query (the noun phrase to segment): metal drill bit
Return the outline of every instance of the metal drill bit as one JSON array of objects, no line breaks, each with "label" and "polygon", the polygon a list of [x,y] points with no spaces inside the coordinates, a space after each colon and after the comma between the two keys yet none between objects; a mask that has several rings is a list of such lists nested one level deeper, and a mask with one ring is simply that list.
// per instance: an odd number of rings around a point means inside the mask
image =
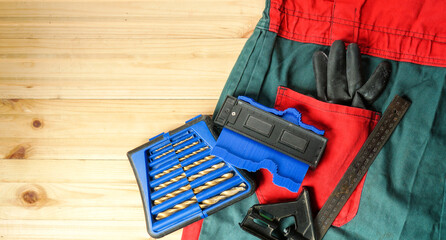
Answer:
[{"label": "metal drill bit", "polygon": [[238,193],[246,190],[246,185],[243,183],[242,183],[238,186],[222,192],[218,195],[205,200],[204,200],[199,204],[200,208],[204,209],[213,205],[219,202],[220,201],[235,195]]},{"label": "metal drill bit", "polygon": [[178,204],[171,208],[158,214],[156,217],[156,220],[160,220],[165,218],[177,212],[186,208],[195,203],[197,203],[197,200],[195,196],[194,197],[179,204]]},{"label": "metal drill bit", "polygon": [[196,194],[204,190],[212,187],[218,185],[218,184],[231,178],[232,176],[233,178],[233,173],[227,173],[225,174],[224,174],[220,177],[207,182],[204,184],[198,187],[193,189],[194,194]]},{"label": "metal drill bit", "polygon": [[179,142],[172,145],[172,147],[175,147],[193,138],[195,136],[191,136]]},{"label": "metal drill bit", "polygon": [[209,148],[210,147],[207,146],[203,147],[187,155],[186,155],[178,160],[180,161],[180,162],[185,160],[186,159],[192,156],[204,151],[205,150]]},{"label": "metal drill bit", "polygon": [[181,168],[181,164],[178,164],[154,176],[154,179],[157,179],[177,169]]},{"label": "metal drill bit", "polygon": [[209,168],[205,169],[201,171],[196,174],[193,175],[188,178],[188,181],[191,182],[198,178],[199,178],[207,174],[220,168],[224,166],[226,164],[223,162],[216,164],[212,166]]},{"label": "metal drill bit", "polygon": [[163,154],[160,155],[154,158],[155,160],[160,158],[174,151],[174,149],[172,149],[168,151],[163,153]]},{"label": "metal drill bit", "polygon": [[154,152],[160,151],[161,150],[171,145],[171,143],[167,144],[153,151]]},{"label": "metal drill bit", "polygon": [[154,152],[160,151],[161,150],[169,146],[175,147],[193,138],[195,136],[191,136],[179,142],[172,145],[172,143],[167,144],[153,151]]},{"label": "metal drill bit", "polygon": [[196,166],[200,165],[200,164],[210,160],[216,157],[214,155],[210,155],[208,156],[207,156],[202,159],[198,160],[191,164],[184,167],[183,166],[184,171],[187,171]]},{"label": "metal drill bit", "polygon": [[157,205],[161,203],[178,195],[181,193],[182,193],[191,189],[191,187],[188,183],[188,185],[183,186],[180,188],[170,193],[169,193],[162,197],[158,199],[154,200],[154,205]]},{"label": "metal drill bit", "polygon": [[171,179],[168,181],[161,184],[154,188],[155,191],[157,191],[165,187],[166,187],[171,184],[177,182],[182,179],[186,177],[186,176],[183,172],[182,174],[176,177]]},{"label": "metal drill bit", "polygon": [[200,143],[199,141],[195,141],[197,142],[193,142],[193,143],[186,146],[180,149],[175,151],[176,154],[177,152],[177,154],[190,148]]}]

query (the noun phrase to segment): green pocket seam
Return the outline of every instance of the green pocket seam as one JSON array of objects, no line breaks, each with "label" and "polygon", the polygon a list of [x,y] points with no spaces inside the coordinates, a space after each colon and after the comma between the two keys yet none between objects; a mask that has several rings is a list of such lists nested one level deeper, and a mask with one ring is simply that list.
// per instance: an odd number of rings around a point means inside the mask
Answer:
[{"label": "green pocket seam", "polygon": [[444,185],[443,191],[443,195],[442,208],[440,217],[439,232],[439,240],[445,240],[444,235],[446,235],[446,175],[444,178],[444,182],[443,187]]}]

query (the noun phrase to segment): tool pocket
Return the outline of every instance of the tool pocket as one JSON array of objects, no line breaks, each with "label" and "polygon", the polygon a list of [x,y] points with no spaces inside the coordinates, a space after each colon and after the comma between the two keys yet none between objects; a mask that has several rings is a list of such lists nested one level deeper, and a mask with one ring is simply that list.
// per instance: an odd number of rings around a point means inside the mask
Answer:
[{"label": "tool pocket", "polygon": [[[324,154],[317,168],[308,170],[307,174],[303,180],[302,185],[311,190],[312,196],[312,200],[317,208],[320,209],[346,171],[364,142],[379,120],[379,113],[368,110],[323,102],[302,94],[295,92],[289,88],[279,87],[275,107],[278,110],[284,110],[288,108],[295,108],[302,113],[302,122],[325,130],[325,137],[328,139]],[[274,186],[269,175],[262,175],[257,191],[256,191],[262,204],[295,199],[298,194],[289,192]],[[363,178],[337,217],[333,224],[338,227],[344,225],[355,217],[358,209],[365,177]]]}]

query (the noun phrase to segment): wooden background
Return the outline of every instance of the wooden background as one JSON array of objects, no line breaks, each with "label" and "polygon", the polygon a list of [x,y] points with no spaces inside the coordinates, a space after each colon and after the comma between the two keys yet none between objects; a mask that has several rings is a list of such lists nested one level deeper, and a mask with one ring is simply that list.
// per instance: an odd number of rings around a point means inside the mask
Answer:
[{"label": "wooden background", "polygon": [[[0,0],[0,239],[148,239],[140,196],[133,173],[126,157],[126,152],[147,141],[150,137],[181,125],[193,116],[212,113],[214,106],[229,73],[244,44],[260,18],[264,5],[264,0],[146,0],[92,0],[30,0],[24,1]],[[164,239],[179,239],[182,231],[177,231]]]}]

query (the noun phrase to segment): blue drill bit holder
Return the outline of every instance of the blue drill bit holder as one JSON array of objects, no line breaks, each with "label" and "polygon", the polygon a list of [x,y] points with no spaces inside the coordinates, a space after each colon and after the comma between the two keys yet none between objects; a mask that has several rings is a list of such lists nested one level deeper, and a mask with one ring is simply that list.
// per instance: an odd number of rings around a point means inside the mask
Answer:
[{"label": "blue drill bit holder", "polygon": [[[215,157],[187,170],[184,169],[195,162],[210,156],[212,150],[216,143],[216,137],[212,129],[213,125],[209,116],[203,116],[199,115],[180,127],[167,133],[162,133],[150,139],[147,143],[128,152],[128,157],[133,168],[140,191],[144,208],[148,232],[152,237],[159,238],[208,216],[254,193],[255,184],[244,172],[228,164],[221,157]],[[214,197],[227,190],[241,185],[245,183],[245,190],[215,203],[204,209],[200,208],[200,203],[204,200]],[[232,177],[194,195],[194,189],[208,182],[220,177],[227,173],[233,173]],[[162,219],[157,219],[158,214],[191,199],[196,199],[196,202]],[[154,202],[185,186],[191,186],[189,190],[185,191],[158,204]],[[223,162],[224,166],[209,172],[201,177],[189,181],[190,177]],[[180,178],[179,180],[161,188],[159,188],[174,178]],[[181,167],[175,168],[178,164]]]}]

